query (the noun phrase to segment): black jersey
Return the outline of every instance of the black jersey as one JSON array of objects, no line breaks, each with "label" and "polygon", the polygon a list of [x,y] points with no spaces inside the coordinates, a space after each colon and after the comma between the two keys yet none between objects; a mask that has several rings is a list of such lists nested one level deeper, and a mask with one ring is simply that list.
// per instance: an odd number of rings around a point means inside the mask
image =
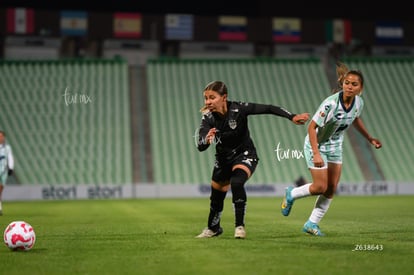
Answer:
[{"label": "black jersey", "polygon": [[252,103],[228,101],[227,104],[227,112],[225,116],[214,112],[208,112],[203,115],[199,130],[198,143],[198,151],[205,151],[209,146],[206,140],[206,135],[211,128],[216,128],[216,134],[214,142],[216,146],[216,156],[226,158],[246,150],[252,151],[256,151],[254,144],[250,136],[248,125],[248,115],[267,114],[271,114],[287,118],[291,120],[295,115],[280,107],[272,105]]}]

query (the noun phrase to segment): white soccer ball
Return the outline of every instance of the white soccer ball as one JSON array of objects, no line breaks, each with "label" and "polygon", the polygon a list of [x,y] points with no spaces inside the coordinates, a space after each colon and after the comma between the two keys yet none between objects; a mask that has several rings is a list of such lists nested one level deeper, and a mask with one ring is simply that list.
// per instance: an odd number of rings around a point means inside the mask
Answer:
[{"label": "white soccer ball", "polygon": [[32,226],[28,223],[24,221],[12,221],[6,228],[4,232],[4,242],[6,246],[12,250],[22,250],[27,251],[33,248],[36,238],[35,232]]}]

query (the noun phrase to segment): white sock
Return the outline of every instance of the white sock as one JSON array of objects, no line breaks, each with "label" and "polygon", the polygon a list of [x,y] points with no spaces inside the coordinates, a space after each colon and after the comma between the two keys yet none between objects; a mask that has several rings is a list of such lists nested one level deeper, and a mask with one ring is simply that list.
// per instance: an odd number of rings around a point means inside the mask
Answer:
[{"label": "white sock", "polygon": [[309,218],[309,221],[318,224],[324,216],[328,210],[330,205],[332,201],[332,199],[329,199],[322,195],[319,195],[316,200],[314,208]]},{"label": "white sock", "polygon": [[0,210],[2,210],[2,202],[0,200]]},{"label": "white sock", "polygon": [[307,183],[307,184],[297,187],[293,189],[292,188],[291,194],[292,198],[296,199],[299,198],[306,197],[311,195],[309,190],[310,186],[313,183]]}]

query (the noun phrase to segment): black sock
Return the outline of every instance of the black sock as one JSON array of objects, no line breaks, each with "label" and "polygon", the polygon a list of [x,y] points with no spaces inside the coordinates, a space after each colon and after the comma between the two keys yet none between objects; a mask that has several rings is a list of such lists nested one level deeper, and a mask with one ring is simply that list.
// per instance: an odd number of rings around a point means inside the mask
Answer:
[{"label": "black sock", "polygon": [[220,225],[220,221],[222,213],[224,206],[224,200],[226,196],[226,192],[222,192],[213,188],[211,188],[210,205],[210,211],[208,219],[208,228],[215,232],[219,229]]},{"label": "black sock", "polygon": [[233,198],[232,196],[232,200],[235,214],[235,226],[244,226],[245,224],[244,220],[246,209],[247,197],[244,185],[248,178],[248,177],[245,171],[241,169],[237,169],[233,171],[230,181]]}]

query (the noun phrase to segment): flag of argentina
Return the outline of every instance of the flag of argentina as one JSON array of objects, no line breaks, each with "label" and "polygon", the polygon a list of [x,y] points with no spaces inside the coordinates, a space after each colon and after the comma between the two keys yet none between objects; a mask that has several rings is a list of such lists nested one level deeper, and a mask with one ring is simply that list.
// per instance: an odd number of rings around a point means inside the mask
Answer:
[{"label": "flag of argentina", "polygon": [[74,36],[81,36],[86,35],[87,31],[88,23],[87,16],[87,12],[83,11],[62,11],[61,14],[61,34],[63,35]]}]

